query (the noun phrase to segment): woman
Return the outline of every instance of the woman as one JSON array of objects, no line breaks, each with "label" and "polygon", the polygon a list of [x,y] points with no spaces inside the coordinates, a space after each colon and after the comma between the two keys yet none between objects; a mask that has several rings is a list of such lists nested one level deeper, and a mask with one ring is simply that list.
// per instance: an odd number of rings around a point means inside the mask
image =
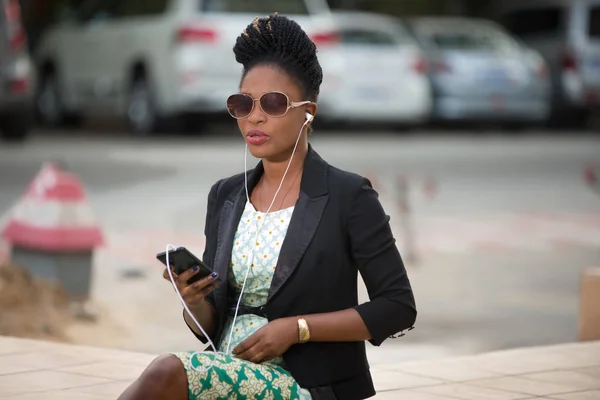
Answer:
[{"label": "woman", "polygon": [[[385,214],[369,181],[357,175],[332,167],[316,153],[308,141],[311,120],[317,111],[316,103],[322,79],[322,71],[317,58],[315,45],[295,21],[276,15],[254,20],[238,38],[234,47],[235,59],[244,66],[239,93],[228,98],[228,110],[236,120],[250,152],[262,161],[252,170],[217,182],[209,192],[205,230],[206,244],[203,259],[216,273],[190,286],[186,283],[196,271],[189,270],[174,279],[191,313],[184,311],[184,320],[201,342],[208,343],[203,330],[218,346],[219,353],[175,353],[158,357],[119,399],[226,399],[230,398],[365,399],[375,394],[365,350],[366,339],[376,346],[395,333],[411,328],[417,316],[411,286]],[[358,306],[357,285],[358,271],[362,275],[372,300]],[[194,317],[203,329],[195,325]]]}]

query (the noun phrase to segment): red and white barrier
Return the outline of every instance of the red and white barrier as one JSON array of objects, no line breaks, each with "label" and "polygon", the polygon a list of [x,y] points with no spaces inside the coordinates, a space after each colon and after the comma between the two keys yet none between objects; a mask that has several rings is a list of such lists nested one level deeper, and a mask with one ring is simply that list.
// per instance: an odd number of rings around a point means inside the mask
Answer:
[{"label": "red and white barrier", "polygon": [[28,249],[55,252],[90,250],[103,245],[104,241],[102,231],[96,222],[91,209],[87,202],[82,183],[75,175],[61,170],[55,165],[50,163],[43,166],[39,173],[30,184],[24,196],[5,217],[5,224],[0,233],[9,245]]}]

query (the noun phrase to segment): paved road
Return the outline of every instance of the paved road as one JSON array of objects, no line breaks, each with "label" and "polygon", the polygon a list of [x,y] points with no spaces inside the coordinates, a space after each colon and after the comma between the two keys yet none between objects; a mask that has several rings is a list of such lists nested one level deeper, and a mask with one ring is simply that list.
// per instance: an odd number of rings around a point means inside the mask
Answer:
[{"label": "paved road", "polygon": [[[319,153],[336,166],[371,176],[390,215],[414,283],[420,313],[417,331],[373,351],[370,359],[376,363],[401,357],[411,359],[475,352],[501,348],[570,341],[576,339],[579,274],[584,267],[600,263],[600,197],[585,186],[581,178],[583,165],[600,162],[600,139],[591,137],[548,136],[541,133],[508,138],[496,134],[453,136],[436,135],[401,137],[395,134],[366,132],[349,134],[329,132],[325,135],[314,134],[313,144]],[[139,350],[160,351],[195,345],[181,324],[178,302],[167,283],[159,279],[161,270],[152,257],[169,242],[184,244],[199,254],[203,247],[202,232],[207,192],[214,180],[243,170],[244,147],[233,133],[196,138],[131,140],[115,137],[70,138],[66,135],[40,135],[24,146],[0,147],[0,210],[6,210],[19,196],[44,161],[61,160],[82,178],[95,212],[106,233],[109,242],[96,259],[94,289],[95,306],[102,317],[100,326],[78,326],[72,331],[81,341]],[[404,238],[395,187],[399,175],[409,176],[417,259],[412,261]],[[130,268],[141,268],[147,275],[138,279],[123,279],[122,272]],[[430,178],[437,184],[432,198],[425,184]]]}]

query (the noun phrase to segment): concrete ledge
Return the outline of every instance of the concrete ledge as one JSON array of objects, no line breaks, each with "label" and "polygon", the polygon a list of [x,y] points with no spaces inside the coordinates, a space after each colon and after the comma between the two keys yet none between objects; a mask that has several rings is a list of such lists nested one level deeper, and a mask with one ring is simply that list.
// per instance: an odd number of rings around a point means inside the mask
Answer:
[{"label": "concrete ledge", "polygon": [[584,271],[581,280],[580,296],[579,335],[579,340],[583,341],[594,340],[600,340],[600,268],[589,268]]},{"label": "concrete ledge", "polygon": [[[600,400],[600,340],[559,345],[511,350],[465,357],[445,359],[436,361],[414,362],[380,366],[372,369],[377,391],[376,399],[439,400],[512,400],[523,399]],[[0,336],[0,399],[5,400],[114,400],[143,370],[156,355],[38,341]]]}]

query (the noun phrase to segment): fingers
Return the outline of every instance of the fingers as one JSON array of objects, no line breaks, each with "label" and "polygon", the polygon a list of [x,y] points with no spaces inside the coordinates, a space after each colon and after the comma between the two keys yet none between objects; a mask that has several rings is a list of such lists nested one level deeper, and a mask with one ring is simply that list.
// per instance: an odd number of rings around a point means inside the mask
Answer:
[{"label": "fingers", "polygon": [[195,266],[192,268],[190,268],[186,270],[179,275],[179,279],[183,282],[188,282],[190,278],[191,278],[195,275],[200,272],[200,268],[199,266]]},{"label": "fingers", "polygon": [[192,293],[196,293],[204,291],[211,285],[216,283],[215,281],[219,274],[213,273],[213,274],[199,280],[193,283],[188,285],[187,280],[181,279],[181,275],[177,282],[187,291]]},{"label": "fingers", "polygon": [[[200,266],[195,266],[184,271],[179,275],[175,273],[175,269],[173,263],[170,263],[171,271],[176,288],[186,304],[193,306],[201,303],[208,294],[215,289],[218,283],[216,281],[219,275],[215,272],[210,275],[188,285],[188,281],[200,272]],[[163,269],[163,278],[171,282],[171,277],[168,268]]]},{"label": "fingers", "polygon": [[253,348],[250,348],[236,355],[234,351],[235,358],[236,357],[240,359],[248,361],[252,361],[252,358],[255,357],[255,352]]},{"label": "fingers", "polygon": [[215,289],[218,284],[215,280],[218,276],[218,274],[214,274],[200,280],[189,285],[186,283],[181,282],[181,280],[178,281],[181,295],[188,304],[195,303],[205,298],[211,291]]},{"label": "fingers", "polygon": [[[186,270],[179,275],[174,272],[173,264],[171,266],[171,271],[174,279],[178,287],[182,288],[186,286],[188,281],[193,277],[200,272],[200,267],[198,266],[193,267]],[[205,286],[211,283],[217,276],[213,272],[214,277],[210,275],[197,282],[206,282]],[[171,280],[168,269],[166,267],[163,272],[163,278],[170,281]]]},{"label": "fingers", "polygon": [[194,292],[199,293],[206,295],[212,291],[217,286],[217,282],[215,282],[215,278],[213,278],[210,276],[194,283],[190,286]]},{"label": "fingers", "polygon": [[259,352],[259,353],[251,357],[250,357],[249,361],[253,362],[254,363],[260,363],[266,360],[263,352]]},{"label": "fingers", "polygon": [[232,350],[234,355],[235,354],[241,354],[245,352],[250,349],[258,343],[260,339],[260,330],[250,336],[240,343]]},{"label": "fingers", "polygon": [[260,363],[272,358],[268,356],[266,351],[260,348],[260,345],[256,345],[245,351],[235,356],[240,359],[241,359],[255,363]]},{"label": "fingers", "polygon": [[[169,281],[171,281],[171,279],[169,275],[168,269],[166,267],[163,272],[163,278]],[[173,271],[172,270],[173,277],[176,282],[178,278],[178,275]]]},{"label": "fingers", "polygon": [[185,289],[181,293],[183,298],[186,303],[190,304],[196,304],[200,302],[207,297],[209,293],[215,289],[217,285],[216,284],[212,284],[206,287],[201,290],[197,291],[192,291],[189,287]]}]

